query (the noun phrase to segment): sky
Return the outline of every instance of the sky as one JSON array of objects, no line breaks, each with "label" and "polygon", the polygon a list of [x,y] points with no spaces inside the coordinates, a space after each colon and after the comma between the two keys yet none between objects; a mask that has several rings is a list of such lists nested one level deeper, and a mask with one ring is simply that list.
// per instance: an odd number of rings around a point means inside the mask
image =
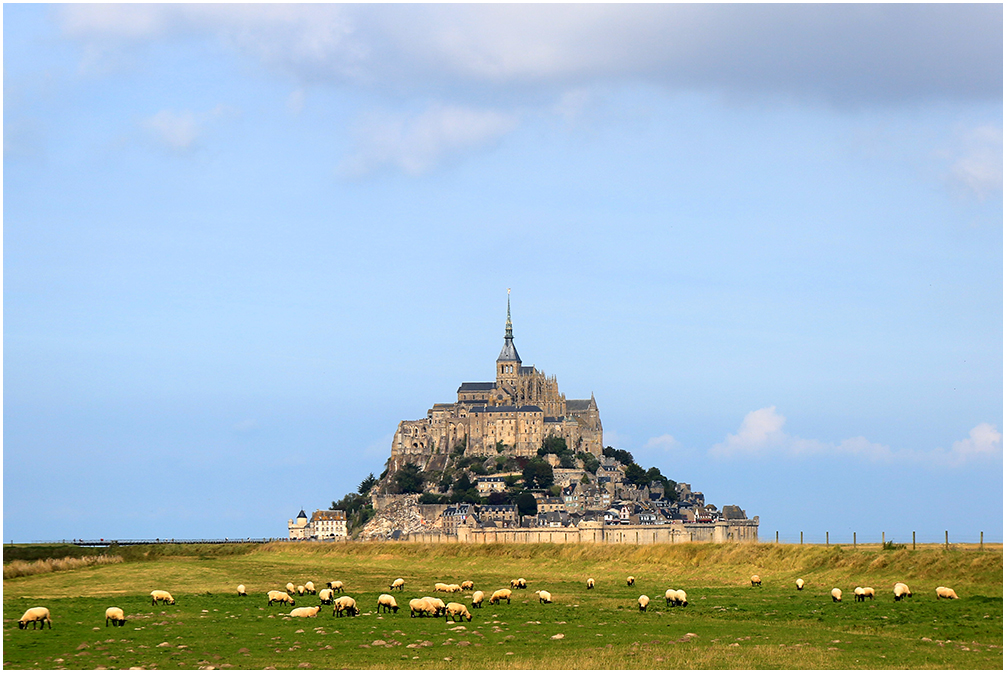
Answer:
[{"label": "sky", "polygon": [[514,340],[525,363],[556,377],[568,398],[597,398],[607,443],[705,494],[708,504],[740,506],[759,520],[762,540],[825,542],[906,540],[1003,541],[1003,10],[1001,5],[400,5],[4,4],[3,11],[4,98],[3,223],[3,539],[281,537],[297,512],[327,507],[384,466],[398,421],[422,418],[434,403],[454,401],[460,382],[492,380],[511,288]]}]

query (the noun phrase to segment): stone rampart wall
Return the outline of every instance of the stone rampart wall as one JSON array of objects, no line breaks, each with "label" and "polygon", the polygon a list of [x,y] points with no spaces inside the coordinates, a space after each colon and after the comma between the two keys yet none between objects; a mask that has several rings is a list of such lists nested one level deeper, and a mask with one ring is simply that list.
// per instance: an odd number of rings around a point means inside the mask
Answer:
[{"label": "stone rampart wall", "polygon": [[550,527],[499,529],[482,529],[460,526],[457,535],[430,533],[411,534],[405,539],[411,542],[438,543],[442,542],[483,544],[498,543],[598,543],[621,544],[659,544],[697,542],[758,542],[758,523],[751,519],[706,524],[678,523],[669,525],[605,526],[595,522],[582,523],[576,527]]}]

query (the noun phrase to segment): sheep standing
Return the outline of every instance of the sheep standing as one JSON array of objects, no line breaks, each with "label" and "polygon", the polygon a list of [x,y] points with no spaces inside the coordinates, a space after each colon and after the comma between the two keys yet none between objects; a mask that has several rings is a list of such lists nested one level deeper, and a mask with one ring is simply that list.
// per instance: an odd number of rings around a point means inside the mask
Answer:
[{"label": "sheep standing", "polygon": [[538,595],[539,600],[541,604],[552,603],[552,597],[550,592],[543,590],[539,590],[534,594]]},{"label": "sheep standing", "polygon": [[757,574],[755,574],[750,577],[751,586],[753,587],[757,586],[761,587],[762,582],[761,577]]},{"label": "sheep standing", "polygon": [[958,597],[954,590],[947,587],[941,586],[936,589],[937,599],[958,599]]},{"label": "sheep standing", "polygon": [[684,590],[680,589],[676,591],[677,595],[676,600],[678,605],[683,607],[688,606],[687,594]]},{"label": "sheep standing", "polygon": [[627,586],[633,586],[635,583],[635,577],[633,576],[628,576],[626,580],[627,584]]},{"label": "sheep standing", "polygon": [[170,604],[174,605],[176,603],[171,594],[165,591],[155,590],[150,593],[152,600],[152,606],[161,600],[162,604]]},{"label": "sheep standing", "polygon": [[864,597],[873,600],[875,597],[875,592],[874,588],[868,587],[863,588],[864,593]]},{"label": "sheep standing", "polygon": [[318,592],[318,596],[319,600],[322,605],[327,605],[332,604],[334,598],[334,594],[332,589],[328,588],[323,588]]},{"label": "sheep standing", "polygon": [[297,587],[297,592],[298,596],[302,596],[304,595],[306,590],[305,586],[301,585],[300,585],[298,586]]},{"label": "sheep standing", "polygon": [[449,592],[449,585],[441,582],[434,583],[434,592]]},{"label": "sheep standing", "polygon": [[803,589],[805,583],[803,579],[799,578],[796,581],[796,586],[798,591],[804,590]]},{"label": "sheep standing", "polygon": [[320,606],[314,606],[310,607],[293,608],[289,613],[289,617],[309,617],[313,618],[316,617],[320,610]]},{"label": "sheep standing", "polygon": [[687,601],[685,590],[680,590],[668,589],[665,594],[666,606],[686,606],[688,602]]},{"label": "sheep standing", "polygon": [[272,590],[267,593],[267,606],[271,606],[275,602],[283,604],[288,604],[291,606],[295,606],[295,600],[286,592],[282,591]]},{"label": "sheep standing", "polygon": [[238,596],[247,596],[246,588],[243,584],[239,584],[237,587],[237,592]]},{"label": "sheep standing", "polygon": [[405,581],[401,578],[397,578],[392,582],[390,586],[390,590],[400,590],[398,591],[404,590]]},{"label": "sheep standing", "polygon": [[865,597],[864,588],[859,586],[854,589],[854,596],[855,602],[860,602],[864,601]]},{"label": "sheep standing", "polygon": [[650,598],[645,595],[641,595],[638,599],[638,604],[640,612],[645,612],[650,602]]},{"label": "sheep standing", "polygon": [[397,613],[398,609],[397,603],[394,597],[388,594],[381,594],[378,599],[378,606],[377,610],[380,614],[384,608],[384,612],[389,612]]},{"label": "sheep standing", "polygon": [[499,589],[492,594],[489,602],[492,606],[492,604],[499,604],[501,600],[507,599],[508,606],[511,602],[511,595],[512,593],[510,589]]},{"label": "sheep standing", "polygon": [[288,594],[292,595],[296,592],[296,588],[292,582],[288,582],[285,586]]},{"label": "sheep standing", "polygon": [[446,605],[444,613],[446,622],[450,618],[458,622],[462,619],[468,618],[467,619],[470,623],[472,619],[471,614],[463,604],[454,602],[451,602]]},{"label": "sheep standing", "polygon": [[418,616],[422,617],[426,614],[433,614],[436,610],[429,600],[430,599],[425,597],[423,598],[417,598],[410,600],[409,604],[410,610],[410,618]]},{"label": "sheep standing", "polygon": [[47,622],[52,630],[52,623],[49,609],[45,607],[35,607],[27,610],[19,621],[18,625],[19,629],[26,629],[28,623],[31,622],[34,630],[37,624],[41,622],[41,629],[45,628]]},{"label": "sheep standing", "polygon": [[317,594],[316,590],[312,581],[307,581],[304,585],[306,592],[313,595]]},{"label": "sheep standing", "polygon": [[592,578],[588,578],[586,583],[588,591],[589,590],[594,589],[595,585],[595,580]]},{"label": "sheep standing", "polygon": [[517,578],[519,579],[514,579],[510,581],[510,585],[512,589],[525,589],[527,586],[525,578]]},{"label": "sheep standing", "polygon": [[473,608],[481,608],[484,599],[484,595],[483,591],[478,591],[478,590],[473,593],[472,598],[472,604]]},{"label": "sheep standing", "polygon": [[351,616],[356,616],[360,614],[355,601],[352,597],[346,596],[341,596],[335,601],[333,609],[333,615],[340,617],[344,614]]},{"label": "sheep standing", "polygon": [[126,621],[124,612],[121,608],[115,607],[108,607],[105,612],[106,628],[109,624],[110,619],[113,626],[123,626]]},{"label": "sheep standing", "polygon": [[894,593],[895,601],[899,601],[905,598],[912,596],[912,593],[907,585],[900,582],[895,584],[894,589]]},{"label": "sheep standing", "polygon": [[841,589],[837,588],[833,588],[831,591],[831,596],[834,602],[842,602],[842,593]]},{"label": "sheep standing", "polygon": [[335,581],[330,581],[327,586],[337,593],[342,594],[344,590],[344,585],[342,581],[337,580]]},{"label": "sheep standing", "polygon": [[462,582],[460,586],[462,590],[471,590],[474,588],[474,584],[472,580],[467,580]]}]

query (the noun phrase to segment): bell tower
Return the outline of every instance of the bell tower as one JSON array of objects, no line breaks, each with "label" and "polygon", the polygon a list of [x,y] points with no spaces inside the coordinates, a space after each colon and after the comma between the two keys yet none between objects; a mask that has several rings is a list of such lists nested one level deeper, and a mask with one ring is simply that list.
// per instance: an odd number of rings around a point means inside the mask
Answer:
[{"label": "bell tower", "polygon": [[504,388],[513,393],[516,389],[518,376],[521,365],[520,357],[513,343],[513,335],[510,308],[510,291],[508,287],[507,310],[507,318],[505,328],[504,344],[496,363],[496,380],[497,388]]}]

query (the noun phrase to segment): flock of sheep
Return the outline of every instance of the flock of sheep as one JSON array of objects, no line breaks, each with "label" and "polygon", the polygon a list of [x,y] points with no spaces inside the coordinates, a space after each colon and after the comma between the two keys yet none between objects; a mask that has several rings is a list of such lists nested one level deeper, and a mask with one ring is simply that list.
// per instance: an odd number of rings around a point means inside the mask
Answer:
[{"label": "flock of sheep", "polygon": [[[272,590],[267,593],[267,607],[277,603],[291,606],[290,617],[316,617],[324,605],[331,605],[335,617],[360,615],[355,599],[343,594],[345,586],[341,580],[329,581],[326,587],[316,592],[313,582],[308,581],[300,587],[288,582],[284,591]],[[428,596],[409,600],[410,617],[444,617],[446,621],[450,619],[471,621],[472,615],[464,604],[457,602],[445,602],[439,598]],[[480,590],[475,590],[473,581],[465,581],[460,584],[434,583],[434,593],[455,594],[472,589],[471,605],[473,609],[481,608],[486,595]],[[30,622],[34,630],[39,624],[43,630],[47,624],[52,630],[52,623],[49,608],[35,607],[27,610],[18,623],[19,629],[26,629]],[[488,604],[497,605],[504,601],[510,604],[513,589],[527,589],[527,581],[523,578],[510,580],[510,587],[498,589],[491,594]],[[665,593],[666,606],[688,606],[687,593],[683,590],[668,589]],[[377,612],[397,612],[399,608],[394,595],[383,593],[377,599]],[[105,613],[106,625],[121,626],[126,623],[125,612],[119,607],[109,607]],[[150,593],[153,605],[175,604],[175,599],[167,591],[155,590]],[[294,595],[316,595],[321,605],[295,608]],[[874,588],[857,586],[853,591],[855,602],[875,598]],[[894,601],[900,601],[913,595],[906,583],[899,582],[894,585]],[[935,589],[938,599],[959,599],[953,589],[941,586]],[[535,590],[535,594],[541,604],[553,603],[552,594],[545,590]],[[405,579],[397,578],[389,585],[389,591],[404,591]],[[637,599],[639,611],[646,611],[651,599],[645,594]],[[842,602],[842,589],[833,587],[830,594],[834,602]],[[760,575],[751,575],[751,587],[762,586]],[[244,584],[236,586],[238,596],[248,596]],[[585,585],[589,591],[595,587],[594,578],[588,578]],[[805,582],[799,577],[796,582],[797,591],[804,590]],[[632,587],[636,579],[630,575],[626,580],[627,586]]]}]

